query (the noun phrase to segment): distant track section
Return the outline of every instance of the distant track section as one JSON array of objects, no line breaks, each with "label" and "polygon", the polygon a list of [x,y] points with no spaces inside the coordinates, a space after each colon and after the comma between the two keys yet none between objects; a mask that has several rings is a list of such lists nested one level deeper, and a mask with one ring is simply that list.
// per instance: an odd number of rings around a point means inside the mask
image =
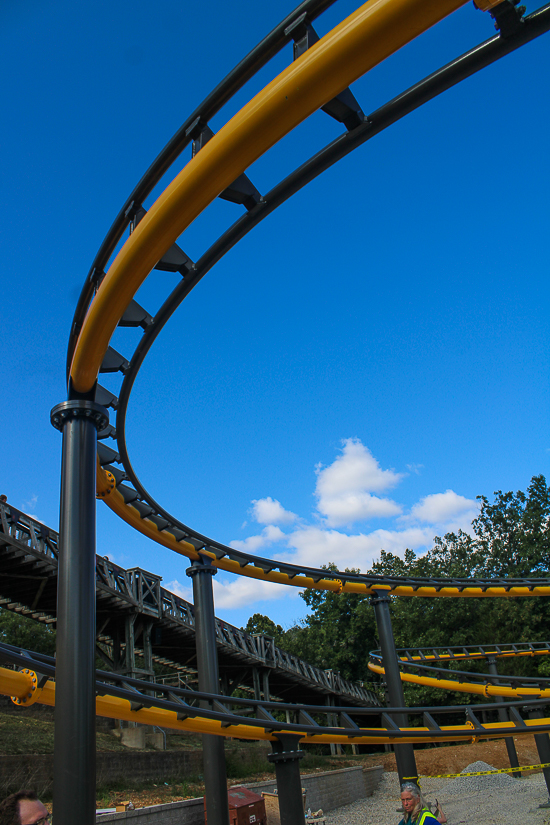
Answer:
[{"label": "distant track section", "polygon": [[[396,651],[401,674],[402,681],[431,687],[448,691],[455,691],[491,697],[500,697],[511,699],[519,697],[530,698],[550,698],[550,679],[543,677],[512,676],[498,673],[478,673],[452,669],[451,664],[467,661],[493,661],[521,657],[550,656],[550,642],[528,642],[502,645],[495,645],[400,649]],[[385,674],[381,651],[371,651],[370,656],[369,669],[380,675]]]}]

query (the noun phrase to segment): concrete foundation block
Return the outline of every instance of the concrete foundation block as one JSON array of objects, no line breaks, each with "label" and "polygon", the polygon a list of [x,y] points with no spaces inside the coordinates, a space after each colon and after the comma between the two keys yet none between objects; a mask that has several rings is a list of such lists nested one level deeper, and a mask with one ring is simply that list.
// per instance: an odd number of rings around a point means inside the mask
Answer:
[{"label": "concrete foundation block", "polygon": [[140,726],[136,727],[121,728],[121,743],[128,747],[139,749],[144,749],[146,745],[146,736],[145,727]]}]

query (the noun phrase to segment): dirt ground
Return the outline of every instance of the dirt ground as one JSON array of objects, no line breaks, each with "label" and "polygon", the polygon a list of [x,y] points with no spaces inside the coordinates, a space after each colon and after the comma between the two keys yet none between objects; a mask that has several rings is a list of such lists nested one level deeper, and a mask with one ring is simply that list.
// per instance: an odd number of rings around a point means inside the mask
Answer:
[{"label": "dirt ground", "polygon": [[[419,774],[429,776],[461,772],[466,766],[476,761],[483,761],[497,768],[510,767],[505,743],[503,739],[464,745],[452,745],[415,750],[416,761]],[[98,807],[112,807],[131,798],[135,808],[178,801],[202,795],[204,787],[199,784],[195,785],[181,784],[183,785],[165,786],[139,791],[129,791],[113,792],[98,801]],[[346,767],[356,764],[367,766],[382,764],[386,771],[396,771],[395,755],[391,753],[381,753],[370,756],[362,756],[357,759],[351,757],[333,762],[335,767]],[[540,764],[533,736],[515,738],[519,763],[526,766]],[[233,784],[245,784],[256,781],[261,781],[262,777],[257,775],[253,777],[230,781]],[[266,774],[266,779],[271,777]]]},{"label": "dirt ground", "polygon": [[[474,744],[452,745],[426,749],[416,749],[415,753],[417,768],[420,775],[433,776],[452,773],[459,773],[468,765],[476,761],[483,761],[499,769],[510,767],[506,746],[503,738]],[[527,766],[540,763],[533,735],[515,738],[515,742],[519,764]],[[368,757],[367,765],[382,764],[387,771],[396,771],[395,755],[390,753]]]}]

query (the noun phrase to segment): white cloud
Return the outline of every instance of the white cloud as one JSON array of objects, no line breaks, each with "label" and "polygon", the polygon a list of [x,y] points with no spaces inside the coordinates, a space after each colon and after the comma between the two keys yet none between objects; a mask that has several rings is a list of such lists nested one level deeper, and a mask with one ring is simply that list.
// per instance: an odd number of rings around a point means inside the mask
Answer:
[{"label": "white cloud", "polygon": [[349,438],[343,440],[342,454],[330,465],[325,468],[317,467],[318,480],[316,489],[319,496],[345,494],[359,489],[371,492],[381,492],[394,486],[401,480],[402,475],[390,470],[382,470],[378,462],[367,447],[357,438]]},{"label": "white cloud", "polygon": [[[297,588],[290,588],[270,582],[261,581],[243,576],[238,576],[227,582],[220,581],[216,578],[213,579],[215,610],[230,609],[235,609],[250,605],[259,601],[280,599],[286,596],[297,595]],[[175,580],[167,584],[167,589],[175,593],[189,602],[193,603],[192,586],[182,585],[179,581]]]},{"label": "white cloud", "polygon": [[316,567],[332,562],[337,564],[339,568],[352,567],[365,571],[379,558],[381,548],[401,557],[407,548],[420,549],[430,545],[433,538],[432,529],[416,527],[403,530],[389,530],[379,529],[367,534],[349,535],[336,530],[328,530],[314,526],[308,526],[295,531],[288,537],[288,544],[291,552],[284,555],[284,561]]},{"label": "white cloud", "polygon": [[168,582],[165,586],[168,591],[173,593],[179,596],[188,602],[193,603],[193,597],[192,586],[189,584],[182,585],[178,580],[173,580],[172,582]]},{"label": "white cloud", "polygon": [[29,501],[24,502],[23,507],[23,511],[32,513],[36,507],[38,501],[38,497],[35,493]]},{"label": "white cloud", "polygon": [[329,498],[323,498],[319,500],[318,509],[326,518],[327,525],[333,527],[352,523],[359,520],[372,518],[389,517],[399,515],[402,511],[401,507],[392,500],[373,496],[367,493],[359,493]]},{"label": "white cloud", "polygon": [[286,537],[280,528],[274,525],[267,525],[262,531],[260,535],[251,536],[244,540],[235,540],[230,542],[230,546],[235,549],[248,553],[253,553],[270,544],[280,541]]},{"label": "white cloud", "polygon": [[439,524],[456,518],[460,516],[468,515],[469,520],[477,515],[479,507],[477,502],[460,495],[449,489],[444,493],[431,494],[423,498],[412,507],[410,517],[416,520],[433,524]]},{"label": "white cloud", "polygon": [[131,557],[127,554],[122,552],[115,554],[109,550],[106,552],[102,552],[102,548],[98,548],[97,551],[98,555],[108,559],[112,563],[124,568],[130,565],[131,561]]},{"label": "white cloud", "polygon": [[278,500],[275,500],[269,497],[252,501],[251,514],[257,523],[274,525],[275,524],[288,524],[296,521],[297,516],[293,513],[284,509]]},{"label": "white cloud", "polygon": [[231,581],[227,582],[214,580],[214,599],[216,609],[223,609],[240,608],[259,601],[280,599],[292,594],[287,591],[294,591],[296,588],[290,588],[270,582],[263,581],[241,576]]},{"label": "white cloud", "polygon": [[326,519],[328,526],[334,527],[369,518],[389,517],[399,515],[403,509],[395,502],[389,499],[373,496],[371,492],[380,492],[396,485],[403,476],[391,470],[382,470],[377,460],[359,439],[350,438],[344,440],[341,454],[329,467],[316,467],[317,481],[315,493],[318,499],[317,509]]},{"label": "white cloud", "polygon": [[[278,542],[279,550],[268,553],[284,562],[318,568],[324,564],[335,563],[341,570],[352,567],[366,572],[379,557],[382,549],[402,558],[407,548],[422,554],[432,546],[434,536],[462,530],[471,533],[471,520],[480,512],[477,503],[450,490],[426,496],[414,505],[408,514],[402,515],[402,505],[379,494],[399,483],[404,476],[391,469],[383,470],[368,448],[356,437],[343,440],[341,452],[328,467],[318,466],[315,492],[318,512],[322,518],[308,524],[299,516],[284,509],[278,500],[268,497],[252,501],[251,516],[260,524],[265,525],[259,534],[230,542],[233,548],[253,554],[269,555],[264,549]],[[216,607],[222,609],[246,607],[253,613],[257,602],[298,595],[298,588],[286,587],[245,577],[237,577],[229,581],[214,579]],[[354,533],[343,527],[356,521],[381,517],[391,518],[390,528]],[[174,582],[167,586],[190,600],[191,589]],[[418,474],[422,464],[410,464],[408,472]]]}]

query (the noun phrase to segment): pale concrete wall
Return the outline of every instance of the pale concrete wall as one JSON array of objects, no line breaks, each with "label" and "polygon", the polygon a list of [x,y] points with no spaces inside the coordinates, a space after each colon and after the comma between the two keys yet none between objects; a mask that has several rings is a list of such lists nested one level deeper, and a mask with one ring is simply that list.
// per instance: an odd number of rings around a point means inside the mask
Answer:
[{"label": "pale concrete wall", "polygon": [[[302,786],[307,789],[306,806],[316,810],[322,807],[324,811],[329,811],[355,801],[372,795],[380,780],[383,772],[382,766],[364,769],[359,766],[345,769],[301,776]],[[203,797],[180,802],[143,808],[127,812],[106,814],[98,816],[96,822],[101,825],[109,823],[128,823],[128,825],[180,825],[204,825]],[[272,791],[276,786],[275,781],[245,785],[258,793],[262,791]]]},{"label": "pale concrete wall", "polygon": [[[364,768],[359,766],[334,771],[318,772],[314,774],[302,775],[302,787],[306,789],[306,809],[310,808],[314,811],[321,808],[326,812],[350,803],[359,799],[372,795],[380,780],[383,771],[382,767]],[[260,794],[262,791],[273,792],[277,785],[276,780],[265,782],[249,784],[245,785]]]}]

